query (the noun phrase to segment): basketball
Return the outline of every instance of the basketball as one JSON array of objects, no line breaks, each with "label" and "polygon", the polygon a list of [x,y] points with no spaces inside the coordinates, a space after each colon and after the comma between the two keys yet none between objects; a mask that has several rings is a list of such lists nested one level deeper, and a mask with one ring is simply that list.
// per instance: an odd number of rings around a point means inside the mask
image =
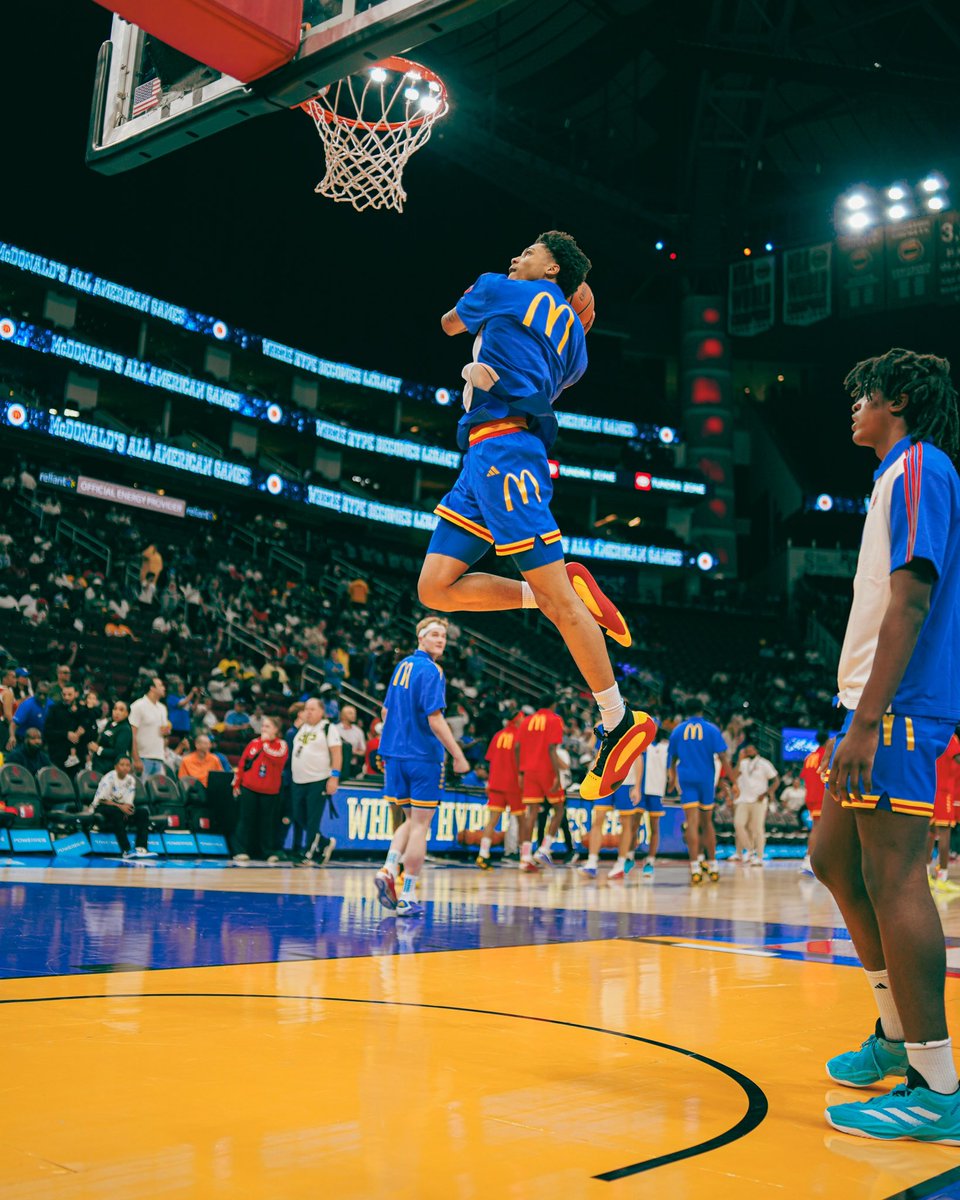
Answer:
[{"label": "basketball", "polygon": [[585,333],[589,333],[595,318],[595,308],[594,295],[589,285],[584,281],[570,298],[570,304],[581,320]]}]

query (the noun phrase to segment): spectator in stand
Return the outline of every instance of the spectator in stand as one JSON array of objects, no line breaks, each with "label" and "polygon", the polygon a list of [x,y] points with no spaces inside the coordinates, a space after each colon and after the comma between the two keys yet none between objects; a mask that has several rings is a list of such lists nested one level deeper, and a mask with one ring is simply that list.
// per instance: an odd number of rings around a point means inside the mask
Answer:
[{"label": "spectator in stand", "polygon": [[132,733],[129,722],[129,709],[124,701],[118,700],[113,705],[110,719],[94,740],[89,742],[87,748],[91,755],[91,768],[102,775],[113,769],[121,756],[130,757],[132,744]]},{"label": "spectator in stand", "polygon": [[264,683],[278,683],[283,690],[284,694],[288,694],[289,677],[282,665],[279,659],[275,661],[265,663],[260,673],[260,676]]},{"label": "spectator in stand", "polygon": [[50,691],[50,699],[55,702],[60,701],[63,697],[63,690],[65,686],[71,685],[72,681],[72,670],[70,666],[66,664],[57,665],[56,672],[56,680]]},{"label": "spectator in stand", "polygon": [[194,687],[184,695],[182,681],[176,676],[169,676],[169,686],[165,699],[171,731],[181,737],[189,737],[192,731],[191,724],[191,708],[199,694],[199,689]]},{"label": "spectator in stand", "polygon": [[137,638],[130,626],[121,621],[113,620],[108,620],[104,627],[104,633],[106,637],[122,638],[126,637],[131,638],[134,642],[138,642],[142,639]]},{"label": "spectator in stand", "polygon": [[755,746],[745,742],[740,751],[738,769],[734,790],[734,822],[737,851],[743,863],[759,867],[763,866],[766,835],[765,824],[768,804],[775,797],[779,776],[773,764],[759,755]]},{"label": "spectator in stand", "polygon": [[52,702],[49,698],[50,683],[42,680],[37,682],[35,693],[20,702],[15,712],[13,720],[18,741],[22,741],[27,731],[33,728],[38,729],[42,735],[44,731],[47,713]]},{"label": "spectator in stand", "polygon": [[369,595],[370,587],[366,580],[358,576],[347,584],[347,591],[351,604],[358,607],[363,607],[367,604]]},{"label": "spectator in stand", "polygon": [[19,607],[17,599],[11,594],[7,585],[0,585],[0,612],[10,612],[19,611]]},{"label": "spectator in stand", "polygon": [[379,757],[379,750],[382,727],[382,721],[378,720],[372,724],[366,746],[363,772],[364,776],[379,776],[383,775],[382,763]]},{"label": "spectator in stand", "polygon": [[143,586],[151,577],[155,585],[158,581],[163,568],[163,558],[155,544],[151,543],[143,550],[141,557],[140,581]]},{"label": "spectator in stand", "polygon": [[41,768],[54,765],[43,745],[43,736],[41,730],[35,727],[30,727],[21,742],[5,756],[4,763],[21,765],[35,778]]},{"label": "spectator in stand", "polygon": [[152,573],[148,573],[146,577],[142,582],[138,595],[138,601],[142,608],[150,608],[154,605],[157,590],[155,578]]},{"label": "spectator in stand", "polygon": [[229,729],[241,730],[249,728],[250,724],[250,717],[246,710],[246,702],[241,696],[237,696],[233,704],[233,708],[226,713],[224,720],[225,727]]},{"label": "spectator in stand", "polygon": [[342,707],[339,722],[331,728],[339,734],[343,748],[342,779],[354,778],[360,774],[366,750],[366,741],[362,727],[357,721],[357,709],[352,705],[347,704]]},{"label": "spectator in stand", "polygon": [[133,734],[132,743],[132,760],[134,769],[145,778],[151,775],[164,773],[165,751],[164,739],[170,731],[168,712],[163,700],[165,693],[165,684],[158,676],[154,676],[145,694],[135,701],[130,710],[129,719]]},{"label": "spectator in stand", "polygon": [[234,792],[239,798],[239,819],[234,836],[234,861],[245,862],[254,857],[273,863],[280,861],[277,843],[278,818],[284,769],[290,750],[282,735],[279,719],[268,715],[263,718],[261,735],[250,742],[241,755],[234,777]]},{"label": "spectator in stand", "polygon": [[178,772],[179,779],[197,779],[206,790],[210,773],[223,771],[223,767],[219,759],[211,750],[211,741],[208,735],[201,733],[195,738],[193,750],[183,755]]},{"label": "spectator in stand", "polygon": [[86,759],[87,728],[90,722],[78,702],[76,687],[68,683],[63,685],[61,691],[62,699],[52,705],[46,719],[44,735],[53,765],[67,772],[72,778],[81,768]]},{"label": "spectator in stand", "polygon": [[182,737],[174,748],[165,742],[164,749],[164,764],[175,776],[179,777],[179,770],[182,763],[183,756],[191,749],[188,737]]},{"label": "spectator in stand", "polygon": [[302,712],[302,722],[294,738],[291,762],[291,800],[294,826],[293,853],[299,860],[312,865],[327,865],[336,845],[335,839],[325,837],[321,831],[321,824],[328,797],[334,795],[338,787],[342,764],[342,750],[338,734],[331,730],[320,701],[314,696],[305,702]]},{"label": "spectator in stand", "polygon": [[14,714],[17,703],[15,688],[16,677],[13,668],[7,668],[0,677],[0,746],[11,749],[16,745],[16,736],[14,722]]},{"label": "spectator in stand", "polygon": [[[157,856],[148,849],[149,813],[145,805],[136,806],[136,785],[129,756],[123,755],[118,757],[114,768],[105,774],[98,784],[92,806],[95,815],[94,826],[114,834],[125,857],[142,858],[152,858]],[[135,830],[135,848],[131,850],[127,828],[132,819]]]}]

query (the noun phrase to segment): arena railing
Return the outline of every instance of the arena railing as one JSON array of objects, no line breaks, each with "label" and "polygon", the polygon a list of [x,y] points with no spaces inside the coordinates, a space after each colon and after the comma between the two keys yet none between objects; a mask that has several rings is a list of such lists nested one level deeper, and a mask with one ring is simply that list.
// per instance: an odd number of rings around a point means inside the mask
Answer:
[{"label": "arena railing", "polygon": [[[337,686],[337,691],[341,700],[353,706],[373,720],[379,720],[383,702],[354,685],[348,680],[343,680]],[[303,690],[308,690],[309,685],[313,685],[317,690],[328,681],[321,670],[308,663],[304,667],[301,674]]]},{"label": "arena railing", "polygon": [[268,659],[273,660],[279,657],[280,647],[261,635],[243,628],[237,620],[224,620],[224,628],[228,643],[235,642],[247,649]]},{"label": "arena railing", "polygon": [[66,540],[79,549],[103,562],[103,572],[105,576],[110,576],[112,564],[112,551],[106,542],[88,533],[61,515],[55,518],[45,512],[39,502],[21,495],[16,502],[37,519],[42,527],[49,521],[53,524],[53,541]]}]

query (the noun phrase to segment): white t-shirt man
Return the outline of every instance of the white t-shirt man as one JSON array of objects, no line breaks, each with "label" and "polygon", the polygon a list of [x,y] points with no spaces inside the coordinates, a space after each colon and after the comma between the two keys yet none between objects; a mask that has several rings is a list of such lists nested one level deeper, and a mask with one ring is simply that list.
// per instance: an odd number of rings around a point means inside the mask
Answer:
[{"label": "white t-shirt man", "polygon": [[137,743],[137,751],[141,760],[155,760],[163,763],[165,755],[165,743],[160,728],[169,724],[168,712],[164,703],[150,701],[147,696],[142,696],[131,705],[129,716],[130,725],[136,729]]},{"label": "white t-shirt man", "polygon": [[643,780],[643,791],[644,795],[663,797],[666,792],[668,745],[667,739],[661,739],[650,746],[645,753],[644,757]]},{"label": "white t-shirt man", "polygon": [[735,804],[755,803],[766,796],[770,783],[779,775],[773,764],[761,756],[741,757],[738,766],[737,785],[740,793],[735,798]]},{"label": "white t-shirt man", "polygon": [[351,748],[354,759],[363,758],[366,748],[366,740],[362,730],[357,724],[353,724],[348,728],[341,722],[331,726],[331,731],[336,730],[340,736],[340,744],[348,744]]},{"label": "white t-shirt man", "polygon": [[330,777],[332,769],[330,746],[343,745],[337,726],[330,726],[326,720],[322,720],[313,726],[305,722],[298,730],[294,739],[291,758],[291,768],[293,783],[302,784],[324,781]]}]

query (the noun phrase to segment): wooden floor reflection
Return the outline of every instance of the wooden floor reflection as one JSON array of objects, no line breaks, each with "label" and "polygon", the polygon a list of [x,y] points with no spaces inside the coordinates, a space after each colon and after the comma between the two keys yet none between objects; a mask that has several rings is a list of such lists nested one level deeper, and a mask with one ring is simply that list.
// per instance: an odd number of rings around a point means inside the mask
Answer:
[{"label": "wooden floor reflection", "polygon": [[[490,878],[465,869],[435,871],[425,887],[433,923],[420,933],[368,907],[370,871],[357,867],[320,872],[142,871],[102,867],[78,871],[8,869],[0,874],[7,944],[48,911],[69,927],[73,909],[53,902],[78,895],[75,920],[86,923],[64,958],[58,947],[70,929],[8,964],[0,989],[7,1032],[3,1086],[7,1119],[0,1128],[0,1189],[5,1200],[170,1197],[489,1198],[850,1196],[865,1200],[949,1194],[923,1183],[960,1166],[957,1150],[862,1142],[828,1130],[821,1110],[844,1094],[824,1077],[823,1062],[833,1052],[858,1045],[872,1025],[869,996],[828,896],[789,867],[730,875],[716,888],[691,893],[680,867],[661,869],[655,887],[584,885],[568,872],[529,881],[504,870]],[[215,932],[229,910],[237,924],[198,965],[159,967],[157,940],[179,937],[178,948],[204,945],[204,911]],[[283,936],[257,926],[265,920],[289,921],[303,953],[282,959]],[[148,960],[128,941],[132,916],[153,923]],[[501,921],[528,944],[493,944],[482,935]],[[278,892],[305,897],[291,908],[264,909],[260,898]],[[306,911],[318,929],[311,956],[302,924]],[[193,943],[178,923],[186,914],[200,929]],[[329,953],[338,935],[349,939],[350,954]],[[955,1012],[960,983],[950,978],[948,999]],[[957,919],[945,907],[945,928],[953,941]],[[466,929],[469,948],[452,948]]]}]

